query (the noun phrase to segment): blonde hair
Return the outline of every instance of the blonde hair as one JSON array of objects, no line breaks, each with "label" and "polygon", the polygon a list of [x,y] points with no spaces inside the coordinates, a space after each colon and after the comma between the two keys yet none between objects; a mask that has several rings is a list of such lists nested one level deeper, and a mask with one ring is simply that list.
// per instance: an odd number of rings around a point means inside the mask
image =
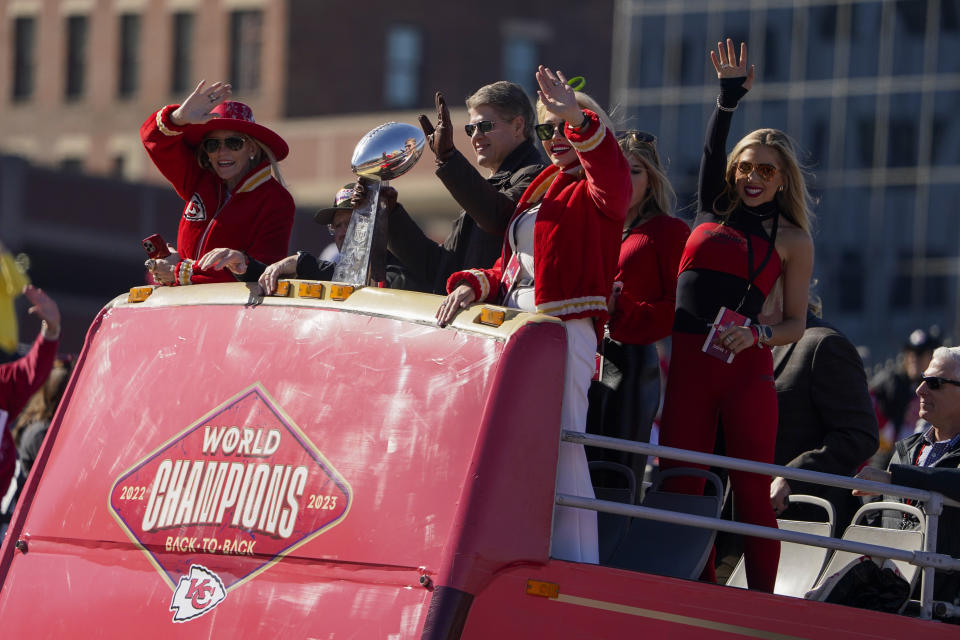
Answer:
[{"label": "blonde hair", "polygon": [[628,160],[633,159],[639,160],[644,166],[647,172],[648,182],[648,195],[635,206],[638,210],[636,219],[640,221],[658,215],[672,215],[677,201],[677,196],[661,164],[655,141],[649,142],[642,142],[629,133],[618,138],[618,143]]},{"label": "blonde hair", "polygon": [[727,209],[716,212],[721,215],[728,215],[741,203],[735,188],[736,180],[736,165],[740,156],[748,147],[763,146],[773,150],[780,160],[779,170],[784,177],[783,189],[775,194],[775,201],[785,218],[806,232],[810,234],[814,216],[812,209],[815,202],[806,185],[805,172],[797,157],[794,144],[786,133],[776,129],[765,128],[750,132],[739,141],[728,155],[726,169],[726,184],[723,194],[729,203]]},{"label": "blonde hair", "polygon": [[[257,166],[265,157],[269,162],[274,176],[281,185],[286,189],[286,185],[279,168],[278,162],[269,147],[257,139],[251,136],[237,132],[237,135],[246,139],[252,142],[257,150],[255,156],[251,161],[251,166]],[[197,162],[201,168],[213,171],[208,155],[203,149],[202,144],[197,146],[196,151]]]},{"label": "blonde hair", "polygon": [[[590,110],[596,113],[607,129],[613,134],[616,130],[611,118],[600,106],[594,99],[587,94],[577,91],[575,94],[575,98],[579,106]],[[539,97],[536,104],[536,111],[538,122],[543,122],[548,116],[548,112]],[[574,127],[581,123],[571,123]]]}]

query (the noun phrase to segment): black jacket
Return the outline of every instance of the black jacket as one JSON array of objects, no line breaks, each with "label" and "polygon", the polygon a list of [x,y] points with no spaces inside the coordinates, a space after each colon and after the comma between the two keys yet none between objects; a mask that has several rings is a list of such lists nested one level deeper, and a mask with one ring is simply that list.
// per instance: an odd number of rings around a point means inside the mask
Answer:
[{"label": "black jacket", "polygon": [[423,291],[445,295],[447,278],[453,273],[467,268],[490,268],[500,255],[505,231],[520,197],[532,181],[544,168],[543,157],[539,149],[529,140],[523,142],[505,158],[498,171],[485,180],[461,153],[455,150],[449,159],[437,166],[436,174],[453,197],[463,208],[445,242],[441,245],[428,238],[400,204],[390,213],[388,231],[388,247],[414,279],[423,283]]},{"label": "black jacket", "polygon": [[[774,462],[784,466],[842,475],[853,475],[862,463],[873,455],[878,446],[878,427],[861,358],[852,343],[840,332],[812,314],[808,314],[806,330],[796,343],[773,348],[774,375],[778,398],[778,426]],[[847,523],[855,506],[849,491],[808,484],[790,480],[791,492],[817,495],[830,500],[836,509],[840,534]]]},{"label": "black jacket", "polygon": [[[320,260],[305,250],[298,253],[296,278],[312,280],[332,280],[336,263]],[[248,267],[244,274],[235,277],[238,281],[249,282],[257,282],[268,265],[249,257]]]},{"label": "black jacket", "polygon": [[[919,489],[940,492],[955,500],[960,500],[960,442],[929,467],[916,467],[914,461],[923,442],[923,434],[915,434],[897,442],[889,469],[892,475],[892,483]],[[938,522],[937,552],[960,558],[960,508],[945,507]],[[948,573],[937,572],[934,584],[934,599],[953,603],[960,595],[960,572]],[[884,517],[884,526],[899,526],[899,518]],[[897,498],[885,496],[884,500],[901,501]]]}]

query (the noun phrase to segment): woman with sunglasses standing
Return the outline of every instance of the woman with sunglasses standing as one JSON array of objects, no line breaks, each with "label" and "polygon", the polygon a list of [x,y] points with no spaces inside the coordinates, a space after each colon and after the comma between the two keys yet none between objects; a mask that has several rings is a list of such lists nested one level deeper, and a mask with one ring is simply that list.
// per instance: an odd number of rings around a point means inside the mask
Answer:
[{"label": "woman with sunglasses standing", "polygon": [[[618,142],[629,164],[633,191],[623,228],[618,267],[609,306],[609,335],[603,342],[603,376],[592,385],[588,430],[592,433],[645,442],[649,440],[652,423],[660,403],[660,365],[655,343],[669,336],[673,325],[678,265],[689,231],[687,222],[672,216],[677,199],[659,158],[656,137],[651,133],[633,130],[618,136]],[[632,468],[638,481],[642,482],[647,456],[599,449],[589,449],[590,458],[624,463]]]},{"label": "woman with sunglasses standing", "polygon": [[[180,220],[176,250],[169,258],[147,261],[156,281],[162,284],[181,285],[235,280],[231,271],[242,272],[251,258],[268,265],[287,256],[295,209],[294,200],[283,184],[277,163],[288,155],[288,145],[277,133],[255,122],[251,109],[243,103],[231,101],[231,86],[220,81],[208,86],[203,80],[181,105],[169,105],[152,114],[141,127],[142,141],[152,161],[187,203]],[[214,250],[218,265],[231,264],[231,270],[201,269],[195,263]]]},{"label": "woman with sunglasses standing", "polygon": [[[535,129],[553,165],[541,172],[524,192],[508,227],[500,257],[491,269],[472,269],[453,273],[447,281],[448,296],[436,312],[441,327],[450,322],[459,310],[477,300],[502,303],[506,306],[558,316],[564,323],[567,345],[560,427],[584,432],[587,412],[587,391],[595,369],[595,351],[608,316],[607,301],[615,273],[623,223],[632,190],[627,162],[617,145],[609,118],[588,95],[573,91],[563,74],[541,66],[535,75],[540,86],[537,112],[541,123]],[[596,512],[558,506],[554,516],[551,555],[556,558],[589,563],[598,563]],[[594,496],[583,446],[561,441],[557,473],[557,492],[588,497]]]},{"label": "woman with sunglasses standing", "polygon": [[[751,89],[755,68],[747,66],[747,46],[742,43],[739,64],[731,38],[709,54],[722,86],[708,127],[699,178],[699,215],[685,247],[680,265],[670,367],[661,424],[660,444],[713,453],[718,419],[723,423],[726,455],[763,462],[773,462],[777,423],[777,402],[770,346],[794,343],[804,332],[809,285],[813,263],[813,243],[809,232],[812,201],[790,140],[782,131],[761,128],[744,136],[726,157],[724,151],[731,120],[740,99]],[[770,477],[730,470],[737,520],[776,528],[776,520],[769,497]],[[748,587],[772,593],[775,584],[780,546],[778,541],[747,537],[744,542]],[[668,490],[702,494],[704,480],[689,477],[671,479]],[[715,578],[712,556],[704,570],[704,578]],[[662,466],[696,466],[664,460]]]}]

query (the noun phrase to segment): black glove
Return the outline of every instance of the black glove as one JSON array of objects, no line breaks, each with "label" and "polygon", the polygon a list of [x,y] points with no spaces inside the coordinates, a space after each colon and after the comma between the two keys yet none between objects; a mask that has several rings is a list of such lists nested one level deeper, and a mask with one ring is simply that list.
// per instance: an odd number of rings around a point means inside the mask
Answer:
[{"label": "black glove", "polygon": [[[383,210],[389,213],[397,206],[398,194],[396,189],[390,186],[381,185],[379,196],[379,207]],[[354,187],[352,196],[350,201],[353,208],[363,203],[367,196],[367,185],[370,178],[360,177]]]},{"label": "black glove", "polygon": [[435,98],[437,113],[437,123],[435,127],[430,122],[426,115],[420,114],[419,119],[420,124],[426,136],[430,149],[435,153],[438,164],[445,161],[452,155],[454,150],[452,125],[450,119],[449,111],[442,93],[437,91]]}]

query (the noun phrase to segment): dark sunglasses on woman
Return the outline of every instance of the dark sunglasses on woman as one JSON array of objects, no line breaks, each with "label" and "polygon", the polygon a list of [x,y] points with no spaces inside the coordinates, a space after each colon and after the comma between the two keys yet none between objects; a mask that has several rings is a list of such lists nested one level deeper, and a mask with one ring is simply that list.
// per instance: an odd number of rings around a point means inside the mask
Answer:
[{"label": "dark sunglasses on woman", "polygon": [[243,146],[245,142],[245,138],[237,136],[231,136],[223,139],[215,138],[207,138],[203,140],[202,145],[203,150],[207,153],[214,153],[219,150],[222,142],[225,147],[232,151],[239,151]]},{"label": "dark sunglasses on woman", "polygon": [[464,125],[464,129],[467,135],[472,138],[475,131],[479,129],[480,133],[483,134],[489,133],[494,127],[495,123],[489,120],[483,120],[476,123],[469,123]]},{"label": "dark sunglasses on woman", "polygon": [[539,140],[546,141],[552,139],[554,136],[555,132],[559,130],[560,135],[564,137],[564,128],[566,124],[566,121],[560,121],[559,124],[547,123],[539,124],[535,125],[535,131]]},{"label": "dark sunglasses on woman", "polygon": [[946,378],[933,376],[922,376],[922,382],[927,384],[929,389],[935,391],[940,389],[945,384],[949,384],[957,386],[960,386],[960,381],[958,381]]},{"label": "dark sunglasses on woman", "polygon": [[736,169],[739,174],[743,176],[748,176],[755,170],[764,182],[768,182],[774,179],[778,171],[777,167],[771,164],[761,164],[748,161],[741,161],[736,164]]},{"label": "dark sunglasses on woman", "polygon": [[637,130],[629,130],[620,134],[617,139],[620,141],[631,139],[638,143],[647,144],[655,147],[657,142],[657,137],[653,134],[645,131]]}]

